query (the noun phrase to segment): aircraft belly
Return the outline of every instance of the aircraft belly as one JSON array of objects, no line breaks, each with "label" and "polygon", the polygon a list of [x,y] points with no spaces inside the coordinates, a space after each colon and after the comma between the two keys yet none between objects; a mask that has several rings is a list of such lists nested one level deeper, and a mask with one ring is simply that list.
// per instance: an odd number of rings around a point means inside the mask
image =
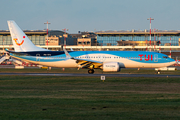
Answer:
[{"label": "aircraft belly", "polygon": [[77,67],[77,63],[73,60],[65,60],[67,61],[63,61],[49,62],[39,62],[39,64],[42,64],[48,66],[54,67],[67,68],[76,68]]},{"label": "aircraft belly", "polygon": [[61,67],[64,68],[62,67],[67,68],[76,68],[77,67],[77,63],[73,60],[69,60],[67,61],[63,61],[51,62],[47,62],[47,66],[57,67]]}]

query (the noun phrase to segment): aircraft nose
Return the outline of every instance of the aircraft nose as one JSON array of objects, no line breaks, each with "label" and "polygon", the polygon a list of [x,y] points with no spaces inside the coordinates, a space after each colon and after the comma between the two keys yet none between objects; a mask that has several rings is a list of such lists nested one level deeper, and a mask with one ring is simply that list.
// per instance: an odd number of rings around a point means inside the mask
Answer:
[{"label": "aircraft nose", "polygon": [[175,62],[175,60],[171,58],[166,58],[166,61],[169,62]]},{"label": "aircraft nose", "polygon": [[176,61],[174,59],[170,58],[168,60],[169,62],[173,62],[176,63]]}]

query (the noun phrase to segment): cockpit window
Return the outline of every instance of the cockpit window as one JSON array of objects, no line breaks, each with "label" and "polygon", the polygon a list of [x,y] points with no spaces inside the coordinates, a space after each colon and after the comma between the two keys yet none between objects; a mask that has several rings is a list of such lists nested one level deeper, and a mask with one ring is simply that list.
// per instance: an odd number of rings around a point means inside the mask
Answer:
[{"label": "cockpit window", "polygon": [[167,56],[163,56],[163,58],[165,58],[166,59],[170,57]]}]

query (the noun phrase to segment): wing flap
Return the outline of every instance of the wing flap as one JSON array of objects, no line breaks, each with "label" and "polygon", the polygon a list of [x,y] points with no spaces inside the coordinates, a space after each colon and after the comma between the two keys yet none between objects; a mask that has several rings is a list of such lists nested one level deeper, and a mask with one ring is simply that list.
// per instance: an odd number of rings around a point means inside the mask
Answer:
[{"label": "wing flap", "polygon": [[99,61],[92,60],[88,59],[84,59],[74,58],[70,58],[76,60],[77,64],[81,67],[79,68],[100,68],[98,67],[102,66],[103,63]]}]

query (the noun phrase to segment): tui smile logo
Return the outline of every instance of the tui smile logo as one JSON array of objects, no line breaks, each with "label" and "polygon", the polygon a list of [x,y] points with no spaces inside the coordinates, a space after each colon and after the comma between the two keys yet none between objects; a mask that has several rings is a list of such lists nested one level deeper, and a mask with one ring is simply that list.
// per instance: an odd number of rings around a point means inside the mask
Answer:
[{"label": "tui smile logo", "polygon": [[[23,42],[19,43],[16,41],[19,39],[15,38],[13,40],[15,41],[16,45],[21,46],[24,42],[24,40],[21,41]],[[25,36],[22,37],[25,38]]]}]

